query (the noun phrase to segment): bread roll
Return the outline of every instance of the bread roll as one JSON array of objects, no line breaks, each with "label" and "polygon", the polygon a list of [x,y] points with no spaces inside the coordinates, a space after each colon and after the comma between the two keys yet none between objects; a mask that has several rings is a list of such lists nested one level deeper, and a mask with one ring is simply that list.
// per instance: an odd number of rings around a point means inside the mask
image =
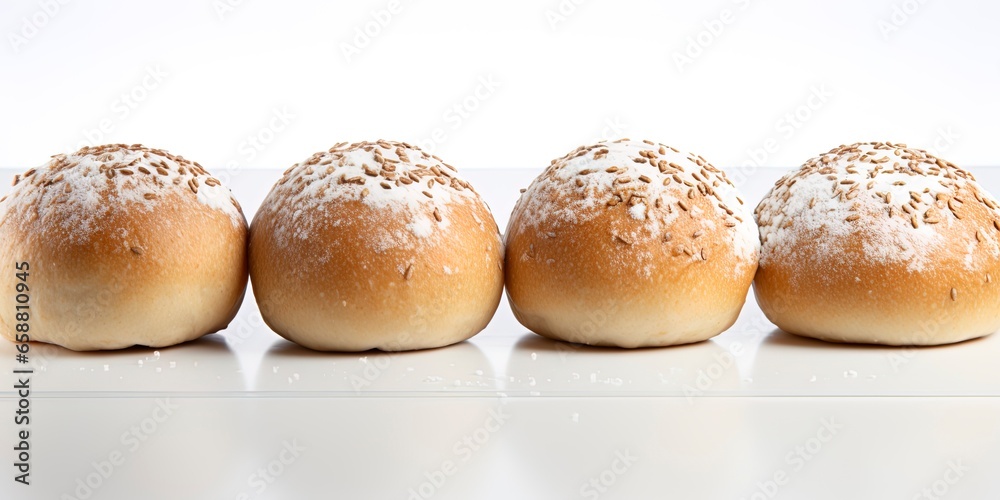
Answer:
[{"label": "bread roll", "polygon": [[[7,307],[0,308],[3,335],[11,339],[27,325],[30,340],[54,343],[75,350],[117,349],[136,345],[163,347],[190,340],[226,327],[240,306],[247,283],[247,224],[238,204],[229,191],[199,165],[157,149],[119,144],[84,148],[71,155],[54,155],[49,162],[15,177],[12,192],[0,200],[0,261],[6,271],[0,275],[0,283]],[[29,310],[15,311],[15,294],[20,283],[25,284]],[[15,264],[27,262],[27,274],[15,275]]]},{"label": "bread roll", "polygon": [[648,141],[622,140],[579,148],[552,163],[524,192],[514,208],[507,231],[507,289],[514,315],[526,327],[545,337],[584,344],[629,347],[661,346],[702,341],[725,330],[734,323],[745,300],[757,264],[758,238],[750,211],[726,175],[699,156]]},{"label": "bread roll", "polygon": [[875,142],[841,146],[808,161],[805,165],[781,178],[756,209],[762,244],[760,266],[754,284],[756,298],[767,317],[785,332],[831,341],[900,345],[931,345],[955,342],[986,335],[1000,328],[1000,289],[995,281],[1000,275],[1000,211],[994,198],[980,187],[971,174],[951,163],[901,144]]},{"label": "bread roll", "polygon": [[438,347],[462,341],[484,329],[498,306],[503,284],[502,260],[503,248],[492,213],[469,184],[451,166],[407,143],[379,141],[339,144],[289,168],[267,196],[251,225],[250,259],[252,287],[264,320],[278,335],[315,350],[356,351],[375,349],[393,351]]}]

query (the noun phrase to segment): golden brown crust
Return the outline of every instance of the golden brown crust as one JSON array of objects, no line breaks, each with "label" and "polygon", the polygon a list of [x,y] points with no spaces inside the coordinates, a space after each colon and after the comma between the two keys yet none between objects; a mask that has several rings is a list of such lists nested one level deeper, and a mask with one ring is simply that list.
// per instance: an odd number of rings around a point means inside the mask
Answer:
[{"label": "golden brown crust", "polygon": [[[649,171],[637,174],[646,178],[624,197],[644,196],[642,218],[633,217],[634,202],[614,202],[623,188],[621,181],[610,186],[580,184],[575,179],[580,175],[564,176],[550,168],[528,190],[512,214],[507,233],[507,290],[513,312],[521,323],[538,334],[555,339],[594,345],[630,347],[659,346],[696,342],[719,334],[734,323],[744,302],[756,267],[756,251],[751,247],[746,256],[735,250],[734,233],[740,229],[740,214],[721,204],[718,197],[688,194],[703,189],[674,179],[688,180],[681,173]],[[606,157],[597,149],[599,158],[584,167],[585,176],[593,175],[588,171],[612,167],[599,163]],[[564,208],[574,206],[582,195],[599,200],[567,214]],[[664,191],[648,192],[644,185],[662,185],[670,183]],[[616,144],[611,144],[610,162],[615,162]],[[755,228],[746,228],[749,240],[755,240]],[[552,189],[536,187],[543,182],[552,184]],[[723,182],[713,188],[721,191]]]},{"label": "golden brown crust", "polygon": [[[503,286],[503,248],[491,212],[470,189],[445,204],[435,204],[421,194],[427,203],[406,207],[393,205],[371,206],[364,197],[347,196],[348,185],[336,183],[340,171],[333,169],[325,190],[343,189],[343,193],[312,207],[303,204],[298,192],[273,190],[251,225],[250,249],[251,275],[255,296],[265,321],[279,336],[316,350],[359,351],[374,349],[393,351],[438,347],[466,340],[486,327],[498,306]],[[305,184],[298,180],[299,170],[289,169],[284,184]],[[388,181],[372,176],[370,189],[383,189],[379,183]],[[415,220],[428,222],[430,229],[415,230],[413,226]],[[308,228],[308,236],[298,238],[300,228]],[[296,207],[292,212],[282,212],[288,205]],[[286,215],[298,213],[294,222]],[[393,189],[408,189],[394,183]],[[407,170],[401,165],[396,172]]]},{"label": "golden brown crust", "polygon": [[[0,229],[0,262],[13,269],[15,262],[29,262],[28,283],[31,301],[29,325],[31,340],[55,343],[74,350],[115,349],[138,345],[161,347],[187,341],[226,327],[237,312],[247,285],[246,222],[241,217],[236,222],[230,214],[201,204],[195,197],[170,190],[161,191],[154,206],[115,201],[110,185],[107,191],[92,193],[106,209],[99,222],[86,231],[74,231],[73,224],[81,218],[81,208],[67,203],[51,204],[43,210],[37,208],[49,198],[40,195],[21,207],[5,207]],[[0,312],[0,325],[6,337],[12,338],[15,320],[12,310]],[[12,291],[19,280],[10,272],[0,275],[0,287]],[[62,185],[41,183],[33,188],[66,190]],[[16,203],[19,199],[8,199],[5,203]],[[30,216],[43,211],[44,217]]]},{"label": "golden brown crust", "polygon": [[[938,168],[922,167],[930,176],[939,170],[944,180],[911,196],[888,196],[878,173],[873,178],[871,200],[864,185],[860,195],[850,200],[858,217],[845,225],[831,220],[823,227],[802,222],[815,215],[801,213],[788,207],[795,206],[798,186],[812,182],[798,170],[785,177],[757,208],[765,241],[761,264],[754,282],[755,296],[765,315],[781,329],[791,333],[832,341],[900,345],[931,345],[952,343],[989,334],[1000,328],[1000,291],[995,280],[1000,270],[1000,231],[996,202],[976,184],[971,175],[950,164],[899,144],[886,150],[913,151],[921,165],[932,164]],[[829,152],[828,169],[819,174],[832,176],[830,181],[839,183],[844,173],[834,167],[840,149]],[[916,178],[891,181],[915,184],[928,178],[923,173],[913,172]],[[908,219],[894,222],[908,212],[904,208],[917,213],[916,224]],[[898,249],[882,249],[875,243],[896,242]],[[868,166],[857,157],[854,169],[860,172]],[[770,222],[781,220],[781,234]],[[824,213],[842,215],[834,209],[824,208]],[[785,187],[791,178],[799,179],[794,186]],[[899,184],[900,191],[912,188]],[[930,211],[934,218],[923,216]]]}]

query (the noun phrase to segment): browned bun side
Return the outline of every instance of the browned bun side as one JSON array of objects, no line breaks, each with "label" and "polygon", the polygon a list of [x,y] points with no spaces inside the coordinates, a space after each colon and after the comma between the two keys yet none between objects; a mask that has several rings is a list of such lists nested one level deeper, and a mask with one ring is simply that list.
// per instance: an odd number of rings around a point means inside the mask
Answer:
[{"label": "browned bun side", "polygon": [[503,285],[503,248],[492,214],[476,193],[445,163],[407,144],[383,141],[339,145],[291,168],[270,193],[251,224],[250,267],[254,293],[265,321],[277,334],[311,349],[341,351],[385,350],[394,351],[439,347],[466,340],[486,327],[498,307]]},{"label": "browned bun side", "polygon": [[[198,165],[165,152],[140,146],[108,145],[54,157],[48,164],[17,177],[14,190],[0,204],[0,261],[13,270],[15,263],[28,262],[29,332],[31,340],[53,343],[75,350],[115,349],[138,345],[161,347],[177,344],[225,328],[237,312],[247,285],[246,222],[231,193]],[[13,340],[18,320],[13,309],[0,312],[3,334]],[[0,277],[4,292],[10,295],[20,281],[12,271]]]},{"label": "browned bun side", "polygon": [[757,237],[750,213],[725,175],[696,155],[682,153],[662,144],[624,140],[583,147],[556,161],[532,183],[515,206],[507,231],[507,292],[517,320],[536,333],[555,339],[593,345],[629,347],[663,346],[701,341],[722,332],[734,323],[742,307],[756,267]]},{"label": "browned bun side", "polygon": [[831,341],[899,345],[932,345],[952,343],[989,334],[1000,328],[1000,289],[994,281],[1000,276],[1000,205],[964,170],[917,149],[890,143],[864,143],[836,148],[781,178],[756,210],[762,241],[761,262],[754,283],[755,296],[766,316],[780,328],[790,333]]}]

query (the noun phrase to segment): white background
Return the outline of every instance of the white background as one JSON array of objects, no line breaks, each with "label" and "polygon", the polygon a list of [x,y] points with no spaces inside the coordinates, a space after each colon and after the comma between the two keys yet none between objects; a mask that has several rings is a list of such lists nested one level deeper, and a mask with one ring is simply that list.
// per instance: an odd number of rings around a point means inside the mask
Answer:
[{"label": "white background", "polygon": [[788,167],[840,144],[864,140],[891,140],[932,150],[965,167],[996,165],[1000,107],[994,93],[1000,86],[1000,3],[984,1],[851,0],[836,2],[725,0],[702,2],[512,0],[499,2],[385,0],[357,2],[198,0],[164,2],[21,0],[0,3],[2,121],[0,125],[0,166],[28,168],[86,142],[140,142],[186,156],[211,168],[285,167],[339,141],[383,138],[422,143],[458,168],[541,167],[579,145],[606,136],[648,138],[702,154],[720,167],[753,163]]},{"label": "white background", "polygon": [[[889,139],[931,149],[966,167],[997,166],[1000,4],[988,1],[907,0],[903,0],[646,2],[638,1],[402,1],[389,18],[389,0],[335,3],[246,0],[235,6],[215,0],[146,2],[5,0],[0,3],[0,167],[27,168],[86,142],[141,142],[195,159],[210,169],[281,168],[340,141],[384,138],[422,143],[459,168],[538,168],[584,142],[621,135],[664,142],[700,153],[724,168],[751,163],[789,167],[843,142]],[[631,451],[641,459],[602,499],[660,496],[682,498],[763,498],[775,473],[791,474],[777,498],[914,498],[929,489],[946,498],[997,498],[1000,439],[996,359],[1000,337],[925,350],[829,345],[776,332],[750,301],[736,328],[708,342],[680,348],[618,352],[555,347],[519,328],[505,305],[483,335],[449,348],[403,354],[361,394],[345,385],[352,375],[368,375],[368,356],[309,353],[267,330],[250,296],[228,332],[159,352],[141,348],[80,356],[52,347],[31,349],[47,369],[37,377],[33,442],[36,486],[27,493],[4,472],[0,498],[54,498],[79,492],[79,482],[97,476],[94,498],[140,498],[155,492],[175,498],[304,498],[320,490],[351,498],[405,498],[455,456],[453,442],[480,429],[487,411],[508,400],[511,419],[433,498],[584,498],[587,482],[608,472],[619,452]],[[182,408],[105,481],[93,466],[122,448],[121,432],[148,421],[159,397],[176,397]],[[531,172],[474,172],[502,222]],[[260,467],[276,465],[284,442],[296,440],[308,448],[265,492],[252,489]],[[253,207],[264,197],[273,171],[230,176],[244,206]],[[0,397],[0,460],[10,463],[15,399],[9,387]],[[683,395],[737,345],[746,347],[697,398]],[[740,187],[757,199],[779,172],[761,169]],[[807,468],[795,469],[787,455],[813,442],[819,446]],[[0,342],[0,374],[12,372],[14,344]],[[827,442],[819,434],[829,420],[846,426]],[[997,187],[996,169],[982,174],[986,187]],[[952,462],[972,467],[953,482]],[[345,57],[344,44],[364,44]]]}]

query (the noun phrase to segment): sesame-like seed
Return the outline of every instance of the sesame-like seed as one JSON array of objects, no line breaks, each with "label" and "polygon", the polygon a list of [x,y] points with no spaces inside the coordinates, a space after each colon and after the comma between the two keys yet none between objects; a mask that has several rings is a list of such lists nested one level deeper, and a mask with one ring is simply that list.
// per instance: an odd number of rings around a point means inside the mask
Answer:
[{"label": "sesame-like seed", "polygon": [[665,242],[669,242],[672,238],[672,234],[669,232],[668,232],[664,234],[663,241]]},{"label": "sesame-like seed", "polygon": [[678,202],[677,202],[681,209],[687,211],[689,210],[689,207],[687,203],[683,200],[678,200]]},{"label": "sesame-like seed", "polygon": [[860,217],[860,215],[856,214],[852,214],[846,218],[846,221],[855,221],[859,219]]},{"label": "sesame-like seed", "polygon": [[140,247],[136,246],[131,246],[133,247],[130,247],[131,252],[132,252],[138,255],[142,255],[144,250]]},{"label": "sesame-like seed", "polygon": [[703,235],[705,233],[701,230],[697,230],[692,234],[692,238],[697,238]]},{"label": "sesame-like seed", "polygon": [[164,176],[165,176],[169,175],[169,171],[166,169],[162,167],[157,167],[156,169],[158,174]]},{"label": "sesame-like seed", "polygon": [[700,254],[703,261],[707,261],[708,259],[708,249],[703,247],[701,250]]},{"label": "sesame-like seed", "polygon": [[651,183],[651,179],[648,176],[644,175],[640,175],[638,179],[643,182],[646,183]]},{"label": "sesame-like seed", "polygon": [[156,194],[151,192],[144,193],[144,199],[151,200],[157,198],[157,196]]},{"label": "sesame-like seed", "polygon": [[914,228],[918,228],[918,220],[915,214],[911,215],[911,223],[913,227]]},{"label": "sesame-like seed", "polygon": [[957,291],[955,288],[951,288],[950,294],[952,302],[953,301],[957,301]]},{"label": "sesame-like seed", "polygon": [[404,274],[404,279],[406,280],[410,280],[413,272],[413,264],[409,264],[406,268]]},{"label": "sesame-like seed", "polygon": [[140,166],[136,169],[140,172],[147,175],[152,173],[149,170],[143,166]]},{"label": "sesame-like seed", "polygon": [[386,181],[382,181],[381,183],[380,181],[380,186],[385,189],[391,189],[391,185],[387,182]]},{"label": "sesame-like seed", "polygon": [[436,221],[440,222],[443,220],[439,210],[438,208],[435,208],[433,212],[434,217]]},{"label": "sesame-like seed", "polygon": [[632,245],[632,241],[623,236],[616,234],[614,237],[616,240],[624,244],[628,245]]},{"label": "sesame-like seed", "polygon": [[433,198],[433,194],[428,191],[422,191],[422,194],[429,198]]},{"label": "sesame-like seed", "polygon": [[367,197],[370,193],[370,192],[368,188],[364,188],[361,192],[359,197],[363,198]]},{"label": "sesame-like seed", "polygon": [[983,242],[985,238],[985,237],[981,230],[977,229],[975,235],[977,242]]}]

